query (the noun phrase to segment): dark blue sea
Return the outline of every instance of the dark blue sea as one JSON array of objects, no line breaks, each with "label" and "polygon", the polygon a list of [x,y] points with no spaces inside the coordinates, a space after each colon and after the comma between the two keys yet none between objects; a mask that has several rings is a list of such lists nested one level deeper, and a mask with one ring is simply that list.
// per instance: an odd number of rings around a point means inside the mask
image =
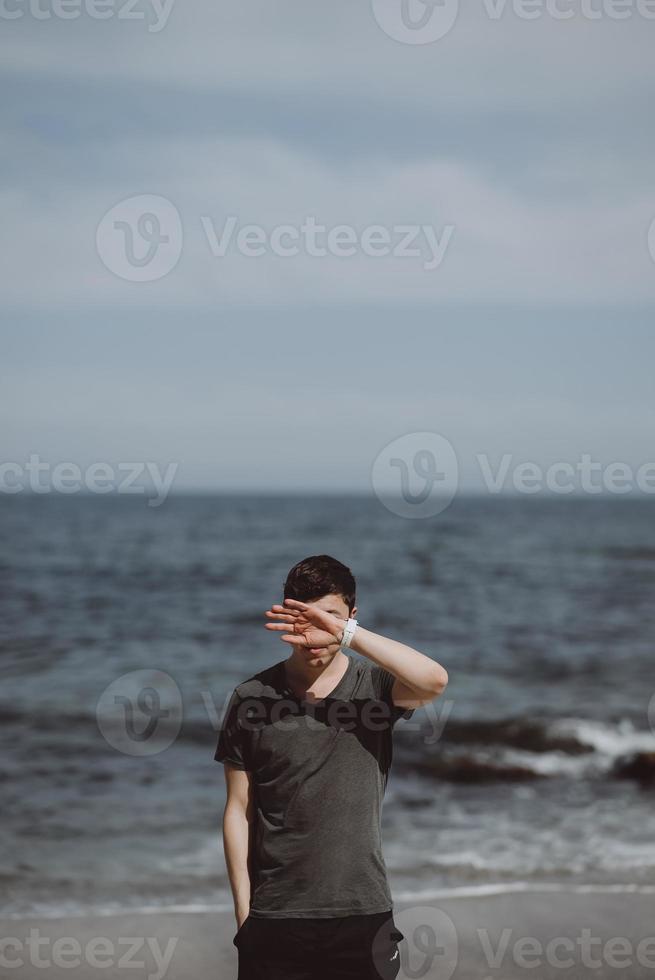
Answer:
[{"label": "dark blue sea", "polygon": [[[446,511],[429,520],[403,520],[367,497],[171,497],[157,509],[134,497],[97,498],[49,496],[0,498],[0,708],[5,736],[1,764],[3,830],[0,863],[3,910],[15,913],[167,906],[231,907],[221,845],[224,768],[212,760],[221,712],[235,683],[288,655],[289,649],[263,628],[265,609],[279,598],[287,569],[303,556],[328,552],[351,566],[358,580],[359,619],[366,627],[405,641],[445,664],[451,680],[442,700],[399,723],[383,818],[386,861],[395,898],[546,883],[564,886],[655,885],[655,739],[648,717],[655,722],[655,513],[652,502],[621,499],[459,498]],[[144,730],[149,720],[160,727],[152,740]]]}]

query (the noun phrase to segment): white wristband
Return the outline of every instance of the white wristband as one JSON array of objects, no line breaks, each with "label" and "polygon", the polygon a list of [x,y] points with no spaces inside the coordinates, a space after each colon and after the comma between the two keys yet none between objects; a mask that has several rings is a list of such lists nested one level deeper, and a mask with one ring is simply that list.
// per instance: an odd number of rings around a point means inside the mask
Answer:
[{"label": "white wristband", "polygon": [[351,643],[358,625],[357,620],[350,617],[347,621],[343,631],[342,639],[340,644],[341,648],[345,648],[349,647]]}]

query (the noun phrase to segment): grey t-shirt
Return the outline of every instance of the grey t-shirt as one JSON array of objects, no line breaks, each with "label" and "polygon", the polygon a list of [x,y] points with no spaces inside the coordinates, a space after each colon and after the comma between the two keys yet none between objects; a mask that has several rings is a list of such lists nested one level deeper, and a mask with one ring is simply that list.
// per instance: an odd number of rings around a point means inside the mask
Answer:
[{"label": "grey t-shirt", "polygon": [[368,660],[346,653],[349,662],[345,674],[329,695],[316,704],[298,699],[286,683],[285,661],[280,661],[235,687],[221,726],[215,757],[251,774],[255,807],[250,848],[251,913],[252,917],[333,917],[384,912],[393,908],[381,846],[381,808],[392,759],[392,729],[399,717],[410,718],[414,710],[392,705],[393,674]]}]

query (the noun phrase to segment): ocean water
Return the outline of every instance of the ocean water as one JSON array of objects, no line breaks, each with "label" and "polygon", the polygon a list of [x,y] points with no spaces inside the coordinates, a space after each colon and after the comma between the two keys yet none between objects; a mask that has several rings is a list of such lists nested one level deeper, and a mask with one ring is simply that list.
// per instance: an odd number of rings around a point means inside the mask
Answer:
[{"label": "ocean water", "polygon": [[[399,901],[463,888],[655,886],[655,783],[646,753],[654,753],[655,517],[652,503],[626,500],[458,499],[446,512],[428,520],[406,520],[390,514],[374,499],[339,497],[176,497],[154,510],[137,498],[0,497],[0,708],[5,733],[0,770],[3,822],[0,874],[3,911],[13,913],[170,906],[231,906],[221,846],[224,769],[212,759],[221,713],[234,684],[289,654],[288,648],[263,628],[265,608],[278,599],[287,569],[304,555],[328,552],[349,564],[358,578],[359,619],[368,627],[412,644],[445,664],[451,679],[444,697],[399,725],[383,818],[386,862],[394,895]],[[116,713],[130,710],[134,737],[117,742]],[[161,719],[161,744],[141,736],[149,718]]]}]

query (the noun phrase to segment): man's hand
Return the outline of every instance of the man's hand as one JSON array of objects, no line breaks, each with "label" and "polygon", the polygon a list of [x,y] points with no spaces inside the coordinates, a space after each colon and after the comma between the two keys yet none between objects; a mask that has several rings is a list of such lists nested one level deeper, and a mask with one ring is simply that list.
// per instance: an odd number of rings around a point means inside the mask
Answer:
[{"label": "man's hand", "polygon": [[284,599],[284,605],[274,605],[265,615],[276,622],[265,623],[267,629],[283,633],[282,640],[295,646],[310,648],[324,648],[341,641],[346,622],[332,615],[314,604],[308,604],[292,599]]},{"label": "man's hand", "polygon": [[[379,635],[359,625],[350,643],[351,649],[394,675],[392,698],[395,705],[412,708],[427,704],[442,693],[448,682],[448,674],[441,665],[425,655],[399,642]],[[284,605],[275,605],[265,613],[269,619],[275,621],[266,623],[266,629],[282,633],[281,639],[297,648],[308,650],[329,648],[341,644],[346,620],[335,615],[315,603],[305,603],[291,599],[284,599]]]}]

